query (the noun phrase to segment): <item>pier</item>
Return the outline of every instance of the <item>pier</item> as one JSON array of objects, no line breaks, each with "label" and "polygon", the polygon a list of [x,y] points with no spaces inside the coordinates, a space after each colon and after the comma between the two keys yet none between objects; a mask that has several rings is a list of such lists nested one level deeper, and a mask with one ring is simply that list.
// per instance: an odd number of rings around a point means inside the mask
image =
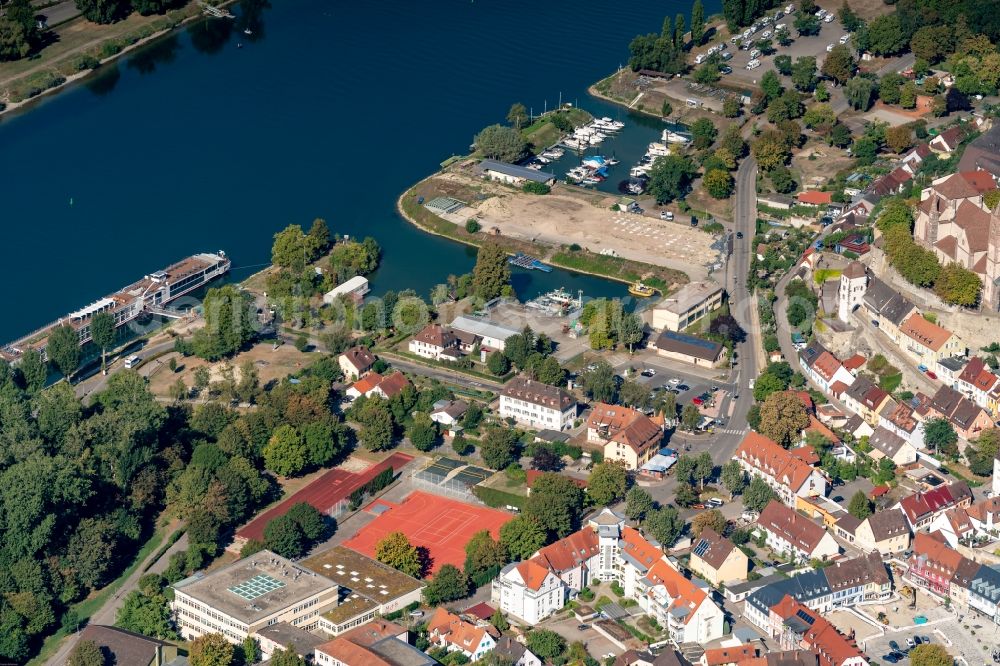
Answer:
[{"label": "pier", "polygon": [[233,19],[236,17],[226,9],[213,6],[203,0],[198,3],[202,7],[205,14],[216,18],[226,18]]},{"label": "pier", "polygon": [[507,260],[510,265],[528,270],[538,270],[546,273],[551,272],[552,268],[542,262],[538,259],[522,253],[518,253]]}]

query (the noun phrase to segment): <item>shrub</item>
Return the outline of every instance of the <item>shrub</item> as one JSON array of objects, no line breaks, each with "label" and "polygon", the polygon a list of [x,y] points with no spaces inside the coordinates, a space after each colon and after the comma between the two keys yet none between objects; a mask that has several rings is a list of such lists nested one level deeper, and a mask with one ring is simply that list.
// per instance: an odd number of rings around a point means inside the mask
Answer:
[{"label": "shrub", "polygon": [[480,223],[476,220],[471,218],[465,223],[465,228],[468,233],[473,234],[477,233],[481,228]]},{"label": "shrub", "polygon": [[544,183],[534,182],[527,182],[522,188],[523,192],[539,195],[543,195],[548,194],[551,190],[550,186]]}]

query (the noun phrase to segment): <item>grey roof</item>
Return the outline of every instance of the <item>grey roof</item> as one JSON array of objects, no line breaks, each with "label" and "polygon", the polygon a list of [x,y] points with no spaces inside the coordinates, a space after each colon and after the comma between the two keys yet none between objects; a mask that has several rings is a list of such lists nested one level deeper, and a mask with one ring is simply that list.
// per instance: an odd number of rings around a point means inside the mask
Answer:
[{"label": "grey roof", "polygon": [[727,591],[735,595],[741,595],[764,587],[782,580],[786,580],[786,576],[778,573],[772,573],[759,579],[751,581],[747,581],[726,586]]},{"label": "grey roof", "polygon": [[974,140],[967,146],[956,171],[960,172],[984,169],[996,175],[1000,172],[997,168],[1000,164],[1000,124],[995,124],[991,129]]},{"label": "grey roof", "polygon": [[827,351],[823,345],[816,341],[814,341],[800,351],[799,354],[800,360],[804,366],[811,367],[817,358]]},{"label": "grey roof", "polygon": [[818,662],[818,655],[810,650],[790,650],[781,652],[770,652],[764,655],[767,662],[768,666],[816,666]]},{"label": "grey roof", "polygon": [[510,336],[518,334],[520,331],[489,320],[462,315],[454,319],[450,325],[451,328],[483,337],[489,337],[506,341]]},{"label": "grey roof", "polygon": [[568,442],[571,434],[549,429],[544,429],[535,434],[536,441],[539,440],[552,443],[559,442]]},{"label": "grey roof", "polygon": [[988,599],[991,603],[995,604],[1000,603],[1000,568],[996,565],[990,566],[982,565],[973,580],[969,588],[970,594],[974,594],[982,598]]},{"label": "grey roof", "polygon": [[898,327],[906,317],[915,307],[912,303],[886,283],[876,277],[872,277],[866,290],[863,300],[867,308]]},{"label": "grey roof", "polygon": [[92,641],[100,648],[104,648],[119,666],[147,666],[156,660],[157,653],[161,648],[170,644],[163,641],[110,626],[93,624],[85,627],[80,634],[80,639]]},{"label": "grey roof", "polygon": [[906,443],[906,440],[896,434],[879,425],[869,439],[869,444],[875,449],[879,451],[891,459]]},{"label": "grey roof", "polygon": [[681,289],[665,298],[655,308],[681,315],[685,313],[723,290],[717,283],[697,281],[686,284]]},{"label": "grey roof", "polygon": [[853,434],[863,425],[866,423],[860,415],[854,414],[848,419],[843,428],[844,431]]},{"label": "grey roof", "polygon": [[865,377],[863,376],[858,376],[852,384],[848,388],[846,392],[851,397],[860,402],[868,391],[875,387],[875,384]]},{"label": "grey roof", "polygon": [[830,587],[822,570],[811,570],[790,578],[786,578],[761,588],[747,598],[747,602],[753,605],[765,614],[786,595],[790,595],[801,603],[830,594]]},{"label": "grey roof", "polygon": [[656,345],[658,349],[681,354],[714,362],[718,359],[723,348],[723,344],[674,331],[663,331],[657,339]]},{"label": "grey roof", "polygon": [[875,540],[879,541],[906,533],[909,534],[909,526],[907,522],[905,514],[901,511],[895,510],[879,511],[869,516],[866,520],[869,524]]},{"label": "grey roof", "polygon": [[433,666],[438,663],[423,652],[394,636],[389,636],[378,641],[369,646],[368,649],[396,666]]},{"label": "grey roof", "polygon": [[858,587],[872,583],[886,586],[890,582],[889,575],[879,553],[873,552],[866,555],[848,560],[838,562],[825,568],[823,572],[832,592]]},{"label": "grey roof", "polygon": [[515,663],[520,660],[527,650],[525,646],[514,640],[508,635],[503,635],[497,642],[494,652],[498,655],[506,657]]},{"label": "grey roof", "polygon": [[287,649],[293,646],[296,652],[301,655],[310,655],[315,648],[329,640],[315,635],[304,629],[297,627],[286,622],[280,622],[259,629],[255,632],[271,640]]},{"label": "grey roof", "polygon": [[538,171],[515,165],[491,159],[483,159],[476,168],[481,173],[488,170],[535,182],[546,183],[555,179],[555,175],[551,173]]},{"label": "grey roof", "polygon": [[962,370],[968,361],[965,357],[955,356],[957,357],[950,357],[938,360],[938,364],[953,372],[958,372]]}]

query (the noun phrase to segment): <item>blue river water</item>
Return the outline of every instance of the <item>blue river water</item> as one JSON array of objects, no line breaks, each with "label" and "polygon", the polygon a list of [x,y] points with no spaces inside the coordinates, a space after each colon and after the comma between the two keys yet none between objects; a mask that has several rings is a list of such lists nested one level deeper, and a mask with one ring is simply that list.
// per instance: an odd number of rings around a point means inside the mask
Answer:
[{"label": "blue river water", "polygon": [[[346,2],[330,0],[245,0],[232,8],[238,18],[201,21],[104,69],[97,75],[0,122],[0,214],[4,250],[0,270],[4,299],[0,341],[12,339],[191,253],[224,249],[232,257],[237,280],[268,263],[272,235],[292,222],[308,226],[315,217],[325,218],[334,233],[376,237],[384,250],[382,266],[371,278],[374,292],[412,288],[424,294],[449,275],[471,270],[476,250],[422,233],[398,217],[394,205],[399,192],[435,170],[446,157],[466,151],[475,133],[489,123],[502,122],[511,103],[520,101],[537,112],[563,100],[641,128],[641,132],[606,143],[603,152],[634,160],[659,132],[660,121],[637,117],[586,95],[587,85],[627,62],[629,39],[639,32],[658,32],[665,12],[689,14],[689,0],[642,3],[435,0],[431,2]],[[561,286],[591,296],[625,296],[624,285],[559,270],[548,273],[515,271],[515,290],[524,298]],[[707,11],[717,11],[719,0],[708,1]]]}]

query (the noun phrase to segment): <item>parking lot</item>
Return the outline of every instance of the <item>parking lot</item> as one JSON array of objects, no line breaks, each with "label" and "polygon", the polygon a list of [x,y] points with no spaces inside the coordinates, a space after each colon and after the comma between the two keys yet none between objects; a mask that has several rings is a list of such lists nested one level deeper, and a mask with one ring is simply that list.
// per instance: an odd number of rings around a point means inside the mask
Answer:
[{"label": "parking lot", "polygon": [[753,46],[748,49],[740,49],[734,44],[727,42],[726,50],[734,56],[724,64],[732,69],[732,73],[722,76],[721,83],[737,84],[742,83],[757,84],[764,72],[774,68],[774,57],[778,55],[789,55],[793,60],[805,56],[815,56],[817,61],[817,68],[821,67],[826,56],[828,46],[838,44],[841,38],[847,33],[841,23],[836,19],[829,23],[822,22],[819,34],[812,36],[799,36],[793,25],[797,14],[786,15],[755,33],[748,41],[755,42],[762,39],[765,31],[773,31],[775,23],[784,24],[793,40],[789,46],[783,47],[771,37],[775,50],[774,54],[757,56],[760,66],[752,70],[746,69]]},{"label": "parking lot", "polygon": [[[930,638],[932,642],[942,644],[952,656],[970,666],[978,666],[993,663],[990,651],[992,646],[1000,644],[1000,633],[996,626],[977,616],[967,616],[961,621],[956,618],[947,619],[934,624],[897,631],[887,631],[885,635],[872,638],[866,641],[859,641],[859,645],[877,662],[888,663],[883,657],[893,651],[890,641],[894,641],[904,653],[908,648],[907,640],[917,636]],[[909,664],[909,657],[904,657],[899,663]],[[967,630],[964,626],[967,622],[971,622]]]},{"label": "parking lot", "polygon": [[[545,628],[553,631],[561,636],[569,643],[582,642],[590,655],[597,659],[602,660],[605,655],[611,654],[616,655],[621,653],[620,649],[610,641],[595,630],[589,622],[581,623],[573,617],[550,623],[546,623]],[[584,630],[579,629],[580,626],[587,626]]]}]

